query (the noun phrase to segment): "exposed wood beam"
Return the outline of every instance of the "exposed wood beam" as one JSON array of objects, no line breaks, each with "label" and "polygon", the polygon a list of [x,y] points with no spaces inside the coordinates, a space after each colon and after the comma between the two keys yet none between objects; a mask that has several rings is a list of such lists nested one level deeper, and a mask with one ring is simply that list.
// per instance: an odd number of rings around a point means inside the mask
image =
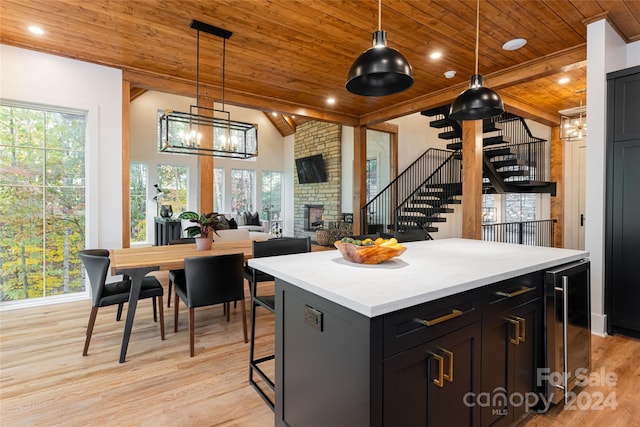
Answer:
[{"label": "exposed wood beam", "polygon": [[463,147],[462,156],[463,156],[462,199],[463,220],[462,227],[462,238],[482,240],[482,189],[483,159],[482,120],[476,120],[474,121],[463,121],[462,125],[463,131],[462,143]]},{"label": "exposed wood beam", "polygon": [[283,120],[288,124],[293,134],[294,133],[296,132],[296,125],[292,118],[291,117],[284,115],[282,115]]},{"label": "exposed wood beam", "polygon": [[362,229],[363,221],[361,214],[361,210],[364,206],[366,202],[366,132],[367,128],[364,126],[356,126],[354,129],[354,151],[353,174],[353,230],[354,234],[364,234],[368,231]]},{"label": "exposed wood beam", "polygon": [[[214,185],[214,157],[210,156],[198,156],[199,172],[199,212],[206,213],[214,211],[213,191]],[[204,126],[199,129],[202,135],[201,143],[203,148],[213,149],[213,141],[214,137],[213,128],[208,126]],[[208,109],[203,109],[201,114],[211,116],[213,116],[213,110],[208,110],[213,108],[214,99],[200,95],[198,105],[206,107]]]},{"label": "exposed wood beam", "polygon": [[129,97],[130,101],[131,102],[146,92],[148,91],[145,89],[134,87],[132,88],[131,88]]},{"label": "exposed wood beam", "polygon": [[[267,111],[277,111],[292,115],[303,116],[322,121],[353,126],[358,126],[359,119],[355,116],[337,113],[332,111],[320,110],[286,101],[243,92],[225,89],[225,102],[231,105]],[[131,82],[131,86],[151,90],[179,95],[193,98],[195,94],[195,83],[184,79],[141,71],[124,69],[123,74],[125,79]],[[221,93],[220,87],[199,82],[200,95],[216,99],[216,95]]]},{"label": "exposed wood beam", "polygon": [[[561,51],[494,73],[484,76],[485,85],[495,90],[538,78],[555,74],[563,71],[567,67],[581,62],[586,59],[586,44],[582,44],[572,48]],[[450,103],[464,90],[468,87],[468,83],[464,83],[418,97],[407,102],[398,104],[394,106],[361,116],[360,125],[369,125],[411,114]],[[520,103],[519,107],[526,108],[525,112],[531,110],[527,115],[533,117],[537,117],[540,111],[535,112],[533,108]]]},{"label": "exposed wood beam", "polygon": [[554,126],[558,126],[560,122],[560,116],[558,112],[550,112],[539,108],[524,100],[504,94],[500,94],[501,97],[505,106],[505,110],[509,112],[525,118],[531,119],[552,127]]},{"label": "exposed wood beam", "polygon": [[130,226],[131,222],[130,215],[130,123],[131,119],[130,112],[130,82],[124,79],[122,82],[122,136],[122,173],[121,177],[122,185],[121,191],[122,195],[122,210],[121,214],[122,220],[122,247],[126,248],[130,247]]}]

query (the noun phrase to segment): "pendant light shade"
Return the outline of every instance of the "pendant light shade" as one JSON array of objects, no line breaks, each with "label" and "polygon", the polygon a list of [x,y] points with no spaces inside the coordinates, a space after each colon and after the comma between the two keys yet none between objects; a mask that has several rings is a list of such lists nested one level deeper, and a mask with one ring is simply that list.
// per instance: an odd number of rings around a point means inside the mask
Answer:
[{"label": "pendant light shade", "polygon": [[373,33],[373,46],[359,56],[350,68],[346,87],[349,92],[359,95],[368,96],[383,96],[398,93],[411,87],[414,81],[411,66],[404,56],[397,50],[386,46],[386,31],[379,30]]},{"label": "pendant light shade", "polygon": [[449,118],[456,120],[479,120],[496,116],[502,114],[504,110],[503,102],[498,94],[494,91],[483,86],[482,76],[478,72],[479,30],[480,2],[481,1],[477,0],[476,33],[475,60],[475,73],[471,78],[470,87],[459,95],[452,104],[450,109]]},{"label": "pendant light shade", "polygon": [[459,95],[455,100],[451,106],[449,117],[455,120],[479,120],[499,115],[504,112],[503,102],[500,97],[495,91],[483,86],[482,75],[476,74],[471,77],[470,87]]},{"label": "pendant light shade", "polygon": [[373,46],[359,56],[351,66],[345,88],[352,93],[365,96],[381,96],[390,95],[401,92],[412,86],[414,81],[411,66],[405,57],[395,49],[387,47],[386,32],[381,29],[381,0],[378,0],[378,31],[373,33]]}]

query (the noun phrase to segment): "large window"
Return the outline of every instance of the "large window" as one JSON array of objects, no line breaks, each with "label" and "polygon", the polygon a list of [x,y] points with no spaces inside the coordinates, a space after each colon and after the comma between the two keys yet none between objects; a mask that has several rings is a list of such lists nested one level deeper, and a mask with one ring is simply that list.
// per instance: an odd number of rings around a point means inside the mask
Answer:
[{"label": "large window", "polygon": [[272,220],[276,214],[277,218],[281,218],[282,206],[282,172],[263,171],[262,176],[262,199],[263,219]]},{"label": "large window", "polygon": [[366,200],[369,201],[373,199],[378,193],[378,162],[376,158],[371,159],[367,159],[366,164]]},{"label": "large window", "polygon": [[224,168],[214,168],[214,187],[213,191],[214,199],[214,211],[219,212],[224,212],[224,187],[225,183],[224,180]]},{"label": "large window", "polygon": [[255,170],[232,169],[231,174],[231,211],[234,212],[246,212],[244,211],[254,212],[255,198]]},{"label": "large window", "polygon": [[505,209],[505,222],[511,222],[532,221],[536,219],[536,209],[538,197],[537,194],[517,193],[508,193],[504,195]]},{"label": "large window", "polygon": [[130,166],[130,205],[131,225],[131,242],[146,242],[147,238],[146,228],[147,220],[147,193],[148,171],[147,164],[132,162]]},{"label": "large window", "polygon": [[162,194],[157,197],[158,206],[165,205],[170,205],[175,216],[186,210],[187,202],[188,174],[188,167],[184,166],[168,165],[158,165],[158,187],[162,190]]},{"label": "large window", "polygon": [[6,104],[0,106],[0,301],[19,300],[85,291],[84,275],[77,252],[85,247],[85,153],[86,113]]}]

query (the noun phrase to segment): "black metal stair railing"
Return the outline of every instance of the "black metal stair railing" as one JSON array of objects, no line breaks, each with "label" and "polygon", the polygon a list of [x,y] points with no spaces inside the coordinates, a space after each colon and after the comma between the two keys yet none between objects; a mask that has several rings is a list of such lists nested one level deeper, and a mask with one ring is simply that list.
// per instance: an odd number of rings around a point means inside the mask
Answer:
[{"label": "black metal stair railing", "polygon": [[362,222],[361,233],[368,234],[374,233],[398,235],[399,232],[417,231],[424,232],[432,231],[431,222],[438,222],[441,213],[450,211],[446,204],[453,203],[454,196],[461,193],[461,161],[454,158],[454,152],[446,150],[431,148],[424,153],[362,208],[361,213]]},{"label": "black metal stair railing", "polygon": [[557,220],[553,219],[543,220],[503,223],[482,224],[482,240],[538,246],[554,247],[554,232],[555,224]]},{"label": "black metal stair railing", "polygon": [[526,122],[522,117],[509,113],[505,113],[495,118],[505,137],[505,143],[497,146],[487,147],[483,150],[486,158],[506,183],[516,184],[521,183],[540,183],[549,181],[549,174],[547,166],[547,140],[533,136]]}]

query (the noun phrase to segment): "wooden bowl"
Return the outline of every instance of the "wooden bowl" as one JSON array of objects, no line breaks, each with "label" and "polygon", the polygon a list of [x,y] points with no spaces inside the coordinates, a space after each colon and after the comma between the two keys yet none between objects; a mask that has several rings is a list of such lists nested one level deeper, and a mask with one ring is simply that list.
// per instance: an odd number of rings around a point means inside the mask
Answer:
[{"label": "wooden bowl", "polygon": [[399,248],[389,247],[383,247],[378,245],[358,246],[353,244],[336,241],[334,245],[340,252],[345,260],[355,263],[362,264],[378,264],[392,258],[400,255],[405,252],[407,248],[403,246]]}]

